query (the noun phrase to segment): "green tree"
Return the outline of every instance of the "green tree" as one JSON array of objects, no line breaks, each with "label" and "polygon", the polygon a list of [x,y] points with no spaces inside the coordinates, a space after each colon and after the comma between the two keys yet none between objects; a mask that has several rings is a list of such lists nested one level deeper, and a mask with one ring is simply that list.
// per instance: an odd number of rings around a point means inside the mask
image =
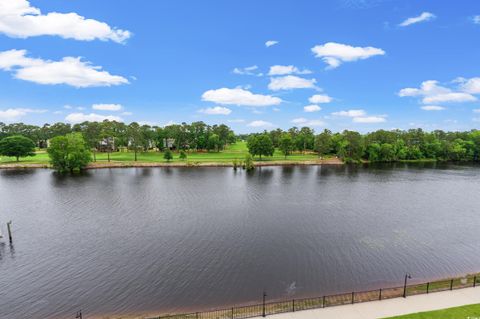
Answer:
[{"label": "green tree", "polygon": [[288,154],[289,155],[290,155],[294,148],[294,143],[292,137],[287,133],[282,133],[282,134],[279,139],[278,144],[278,146],[280,150],[285,157],[286,160]]},{"label": "green tree", "polygon": [[314,145],[314,149],[318,154],[321,157],[331,152],[333,144],[332,137],[332,132],[329,130],[325,129],[324,131],[315,137]]},{"label": "green tree", "polygon": [[0,142],[0,155],[7,156],[15,157],[18,163],[20,157],[35,156],[35,143],[30,139],[26,137],[19,135],[11,136],[3,138]]},{"label": "green tree", "polygon": [[168,161],[172,160],[173,158],[173,154],[171,150],[167,148],[164,153],[164,159]]},{"label": "green tree", "polygon": [[81,133],[71,133],[64,136],[58,136],[51,139],[49,148],[47,150],[53,168],[61,172],[71,171],[69,172],[78,171],[84,169],[92,159],[90,150]]},{"label": "green tree", "polygon": [[270,136],[266,133],[263,134],[250,136],[248,140],[247,141],[247,146],[251,155],[254,156],[258,155],[261,161],[262,156],[273,156],[274,151],[274,147]]},{"label": "green tree", "polygon": [[138,151],[142,150],[144,140],[144,136],[141,131],[140,125],[135,122],[133,122],[129,124],[127,129],[128,145],[129,148],[134,151],[134,160],[137,161],[137,155]]}]

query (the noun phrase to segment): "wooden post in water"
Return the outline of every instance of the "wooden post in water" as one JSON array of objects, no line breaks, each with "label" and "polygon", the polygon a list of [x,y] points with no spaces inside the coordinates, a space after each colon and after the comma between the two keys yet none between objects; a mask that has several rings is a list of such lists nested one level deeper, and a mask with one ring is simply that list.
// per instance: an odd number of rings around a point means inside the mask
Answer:
[{"label": "wooden post in water", "polygon": [[476,285],[476,276],[474,276],[473,281],[473,287],[477,286]]},{"label": "wooden post in water", "polygon": [[450,286],[450,290],[453,290],[453,279],[451,279]]},{"label": "wooden post in water", "polygon": [[379,300],[382,300],[382,290],[380,287],[379,292]]},{"label": "wooden post in water", "polygon": [[83,319],[82,312],[81,310],[76,313],[76,317],[74,318],[79,319]]},{"label": "wooden post in water", "polygon": [[12,235],[11,227],[12,221],[8,221],[10,222],[7,222],[7,227],[9,239],[9,240],[11,244],[13,240]]},{"label": "wooden post in water", "polygon": [[427,290],[426,292],[428,295],[429,291],[430,281],[429,283],[428,281],[427,286]]},{"label": "wooden post in water", "polygon": [[352,302],[353,305],[355,300],[354,297],[354,293],[353,291],[351,296]]}]

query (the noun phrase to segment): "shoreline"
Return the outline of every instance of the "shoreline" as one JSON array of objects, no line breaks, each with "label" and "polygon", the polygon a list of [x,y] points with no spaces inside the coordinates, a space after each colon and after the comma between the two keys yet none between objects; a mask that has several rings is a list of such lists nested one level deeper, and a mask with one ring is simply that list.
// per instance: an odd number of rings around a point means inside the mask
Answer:
[{"label": "shoreline", "polygon": [[[227,162],[190,162],[174,162],[170,163],[166,162],[91,162],[86,168],[87,170],[109,168],[137,168],[160,167],[233,167],[233,163]],[[255,167],[274,166],[303,166],[326,165],[345,165],[339,158],[330,158],[322,160],[294,161],[275,161],[255,162]],[[51,169],[50,164],[28,163],[10,163],[8,164],[0,164],[0,170],[3,169]]]}]

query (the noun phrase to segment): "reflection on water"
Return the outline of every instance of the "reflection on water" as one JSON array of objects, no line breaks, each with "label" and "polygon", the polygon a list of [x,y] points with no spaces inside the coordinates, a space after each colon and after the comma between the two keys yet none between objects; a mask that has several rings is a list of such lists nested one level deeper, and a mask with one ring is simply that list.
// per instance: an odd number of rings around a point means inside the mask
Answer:
[{"label": "reflection on water", "polygon": [[270,298],[297,298],[401,284],[404,272],[409,271],[419,281],[479,271],[480,249],[476,243],[480,240],[480,223],[479,204],[480,170],[478,166],[428,163],[416,164],[395,163],[362,165],[261,167],[250,173],[229,168],[141,168],[93,170],[74,175],[56,174],[49,170],[0,170],[0,228],[10,219],[14,222],[14,247],[2,238],[0,245],[0,318],[68,318],[81,307],[87,317],[105,314],[187,311],[260,301],[264,288]]}]

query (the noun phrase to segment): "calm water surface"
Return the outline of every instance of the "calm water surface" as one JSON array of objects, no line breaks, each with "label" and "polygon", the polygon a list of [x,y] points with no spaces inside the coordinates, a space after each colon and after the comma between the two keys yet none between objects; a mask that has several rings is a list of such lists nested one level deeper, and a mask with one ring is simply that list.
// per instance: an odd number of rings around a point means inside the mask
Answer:
[{"label": "calm water surface", "polygon": [[106,169],[91,171],[81,176],[59,176],[49,170],[0,171],[0,227],[5,235],[5,221],[13,220],[14,244],[0,240],[0,319],[43,318],[72,318],[76,310],[81,308],[88,319],[94,315],[110,314],[199,310],[260,300],[264,288],[270,298],[296,298],[401,284],[405,271],[411,272],[417,281],[480,271],[480,166],[416,166],[398,165],[378,167],[313,166],[309,167],[264,167],[251,174],[226,168],[158,168]]}]

